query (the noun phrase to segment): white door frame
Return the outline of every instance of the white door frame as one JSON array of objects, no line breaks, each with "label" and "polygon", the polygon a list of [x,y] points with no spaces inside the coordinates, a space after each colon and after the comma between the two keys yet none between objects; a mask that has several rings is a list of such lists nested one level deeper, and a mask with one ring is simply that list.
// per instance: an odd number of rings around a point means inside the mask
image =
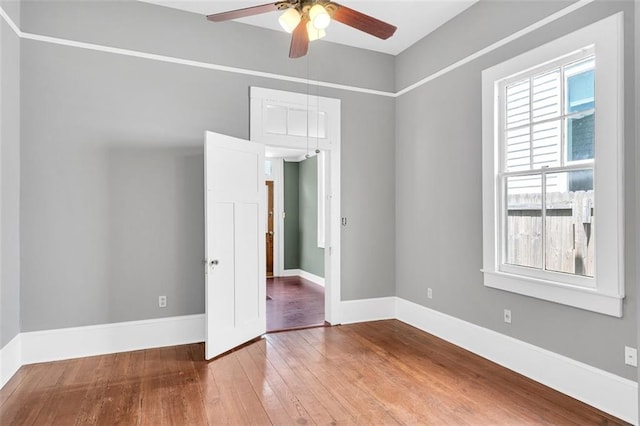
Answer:
[{"label": "white door frame", "polygon": [[[326,164],[325,183],[326,193],[325,216],[325,319],[330,324],[341,324],[341,263],[340,218],[341,206],[340,179],[341,151],[340,146],[341,124],[340,100],[298,93],[254,87],[250,87],[250,140],[270,146],[305,150],[318,148],[326,153],[325,160]],[[300,129],[289,131],[289,118],[308,111],[317,115],[319,122],[320,114],[324,115],[325,130],[324,134],[309,136],[300,134]]]},{"label": "white door frame", "polygon": [[284,238],[282,213],[284,210],[283,202],[284,198],[284,191],[283,187],[284,177],[283,175],[284,159],[280,157],[267,157],[267,160],[270,160],[272,165],[272,172],[271,176],[265,176],[265,180],[272,180],[274,183],[274,203],[273,207],[274,215],[274,229],[273,258],[273,272],[274,276],[282,276],[284,269],[284,249],[283,238]]},{"label": "white door frame", "polygon": [[274,275],[278,276],[282,276],[284,269],[284,228],[282,212],[284,211],[284,158],[273,158],[275,167],[274,190],[274,208],[277,213],[277,220],[274,221],[276,229],[275,228],[276,240],[274,246]]}]

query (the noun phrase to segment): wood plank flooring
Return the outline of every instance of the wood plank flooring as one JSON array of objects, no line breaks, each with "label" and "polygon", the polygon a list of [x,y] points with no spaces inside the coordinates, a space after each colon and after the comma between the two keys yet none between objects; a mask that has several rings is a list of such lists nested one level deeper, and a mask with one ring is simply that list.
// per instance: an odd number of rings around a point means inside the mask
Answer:
[{"label": "wood plank flooring", "polygon": [[268,332],[320,325],[324,325],[324,288],[306,279],[296,276],[290,277],[279,277],[267,279],[267,328]]},{"label": "wood plank flooring", "polygon": [[202,343],[24,366],[0,392],[0,425],[206,425],[396,424],[447,425],[574,425],[625,424],[615,418],[396,320],[390,320],[333,327],[315,328],[270,334],[263,339],[210,362],[203,361],[204,349]]}]

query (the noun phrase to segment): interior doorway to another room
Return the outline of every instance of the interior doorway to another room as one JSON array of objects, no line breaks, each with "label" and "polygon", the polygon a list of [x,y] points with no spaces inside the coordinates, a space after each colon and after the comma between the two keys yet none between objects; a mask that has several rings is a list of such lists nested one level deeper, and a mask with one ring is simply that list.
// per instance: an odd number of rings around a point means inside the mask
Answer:
[{"label": "interior doorway to another room", "polygon": [[[340,277],[341,264],[340,223],[340,156],[340,100],[313,95],[261,88],[250,87],[250,140],[264,145],[266,157],[271,158],[272,174],[264,179],[274,181],[273,246],[273,277],[287,278],[287,284],[291,284],[289,277],[299,277],[301,288],[309,280],[311,285],[320,285],[324,295],[324,322],[331,324],[341,324]],[[323,172],[314,176],[314,185],[321,188],[322,197],[318,195],[313,208],[316,212],[314,230],[305,232],[304,246],[295,248],[295,242],[285,241],[285,222],[289,225],[295,222],[290,215],[292,210],[284,205],[284,192],[284,174],[285,164],[290,165],[294,163],[305,164],[299,168],[306,174],[309,170],[307,162],[316,164],[320,159],[322,165],[315,170]],[[285,248],[293,246],[303,261],[298,264],[285,263]],[[307,263],[309,253],[320,253],[321,263]],[[303,297],[299,296],[295,300],[299,302]]]},{"label": "interior doorway to another room", "polygon": [[266,246],[267,300],[267,332],[277,331],[314,326],[325,325],[324,256],[324,209],[323,201],[324,163],[320,159],[323,155],[306,155],[304,151],[285,150],[266,146],[265,176],[267,216],[265,242]]}]

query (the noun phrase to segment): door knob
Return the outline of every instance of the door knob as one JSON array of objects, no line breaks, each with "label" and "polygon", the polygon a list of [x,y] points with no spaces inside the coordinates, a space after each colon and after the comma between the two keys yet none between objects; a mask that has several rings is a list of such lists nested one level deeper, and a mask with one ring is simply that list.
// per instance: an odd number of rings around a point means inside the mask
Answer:
[{"label": "door knob", "polygon": [[273,236],[274,232],[272,231],[270,231],[268,232],[270,236]]},{"label": "door knob", "polygon": [[211,266],[216,266],[220,263],[219,262],[216,258],[216,260],[211,260],[210,263]]}]

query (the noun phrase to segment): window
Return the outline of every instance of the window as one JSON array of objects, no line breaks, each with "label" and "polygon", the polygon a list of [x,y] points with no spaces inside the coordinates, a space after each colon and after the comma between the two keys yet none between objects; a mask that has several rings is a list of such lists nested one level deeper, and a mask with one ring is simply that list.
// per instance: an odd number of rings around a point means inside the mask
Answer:
[{"label": "window", "polygon": [[266,159],[265,160],[265,178],[269,179],[269,178],[273,179],[273,160],[272,160],[268,158]]},{"label": "window", "polygon": [[[503,251],[504,270],[538,277],[538,271],[551,271],[590,277],[594,277],[595,230],[593,226],[593,210],[594,126],[595,56],[590,48],[498,83],[498,104],[500,117],[499,142],[501,158],[498,176],[503,207],[503,225],[498,233]],[[590,281],[573,279],[574,283],[589,286]],[[531,268],[526,270],[515,269],[510,266]]]},{"label": "window", "polygon": [[622,92],[621,15],[616,15],[483,71],[483,188],[484,284],[488,286],[611,315],[622,316],[622,300],[624,296],[622,254]]}]

